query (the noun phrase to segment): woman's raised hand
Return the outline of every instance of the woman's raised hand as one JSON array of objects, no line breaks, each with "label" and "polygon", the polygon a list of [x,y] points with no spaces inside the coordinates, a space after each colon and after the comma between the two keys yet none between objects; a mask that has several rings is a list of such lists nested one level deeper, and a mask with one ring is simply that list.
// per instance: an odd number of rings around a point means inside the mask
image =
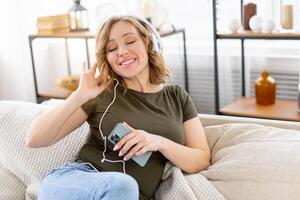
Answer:
[{"label": "woman's raised hand", "polygon": [[81,76],[80,78],[79,85],[76,91],[77,92],[79,93],[81,97],[85,99],[85,101],[89,101],[88,100],[93,98],[100,94],[105,88],[105,84],[100,80],[100,76],[99,74],[96,78],[95,76],[97,68],[97,64],[94,64],[91,69],[87,69],[86,65],[87,64],[83,63]]}]

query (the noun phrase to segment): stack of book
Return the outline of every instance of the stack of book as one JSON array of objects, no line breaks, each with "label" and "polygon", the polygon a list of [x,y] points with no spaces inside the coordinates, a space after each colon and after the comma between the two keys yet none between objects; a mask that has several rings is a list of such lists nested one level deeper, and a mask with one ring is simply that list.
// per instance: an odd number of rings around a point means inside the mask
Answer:
[{"label": "stack of book", "polygon": [[38,34],[49,34],[62,33],[66,33],[70,32],[70,22],[69,15],[67,14],[63,14],[61,15],[50,16],[38,17],[37,20],[37,24]]}]

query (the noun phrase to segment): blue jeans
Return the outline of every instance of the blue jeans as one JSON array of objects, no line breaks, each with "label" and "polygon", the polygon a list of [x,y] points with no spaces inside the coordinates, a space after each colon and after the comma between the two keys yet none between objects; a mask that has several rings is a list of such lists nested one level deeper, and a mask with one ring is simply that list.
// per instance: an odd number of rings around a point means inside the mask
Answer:
[{"label": "blue jeans", "polygon": [[139,191],[137,183],[131,176],[118,172],[98,172],[91,166],[89,164],[73,162],[69,162],[65,165],[51,170],[48,174],[43,180],[40,186],[38,193],[38,200],[124,200],[137,200],[139,197]]}]

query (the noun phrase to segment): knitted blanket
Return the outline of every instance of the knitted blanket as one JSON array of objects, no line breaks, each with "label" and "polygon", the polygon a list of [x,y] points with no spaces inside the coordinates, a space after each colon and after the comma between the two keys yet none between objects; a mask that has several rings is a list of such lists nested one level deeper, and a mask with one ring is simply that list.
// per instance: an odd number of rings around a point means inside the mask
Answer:
[{"label": "knitted blanket", "polygon": [[182,172],[179,168],[168,162],[165,167],[164,172],[162,179],[163,180],[158,189],[155,195],[155,199],[162,200],[181,200],[185,199],[192,200],[226,200],[223,196],[204,176],[199,173],[195,174],[186,174]]}]

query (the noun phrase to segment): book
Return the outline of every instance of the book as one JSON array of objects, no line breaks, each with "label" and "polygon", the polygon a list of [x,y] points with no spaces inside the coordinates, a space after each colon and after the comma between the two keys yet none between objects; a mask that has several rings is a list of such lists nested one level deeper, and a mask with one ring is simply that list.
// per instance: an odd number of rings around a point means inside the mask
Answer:
[{"label": "book", "polygon": [[49,29],[38,29],[38,34],[48,34],[63,33],[68,33],[70,32],[70,28],[68,27],[63,28]]},{"label": "book", "polygon": [[62,20],[67,19],[69,18],[69,14],[63,14],[59,15],[48,16],[38,17],[37,19],[37,23],[50,22],[52,22],[58,20]]},{"label": "book", "polygon": [[39,29],[61,29],[70,27],[70,21],[69,16],[68,14],[64,14],[62,15],[57,15],[51,16],[39,17],[37,18],[37,22],[36,27]]}]

